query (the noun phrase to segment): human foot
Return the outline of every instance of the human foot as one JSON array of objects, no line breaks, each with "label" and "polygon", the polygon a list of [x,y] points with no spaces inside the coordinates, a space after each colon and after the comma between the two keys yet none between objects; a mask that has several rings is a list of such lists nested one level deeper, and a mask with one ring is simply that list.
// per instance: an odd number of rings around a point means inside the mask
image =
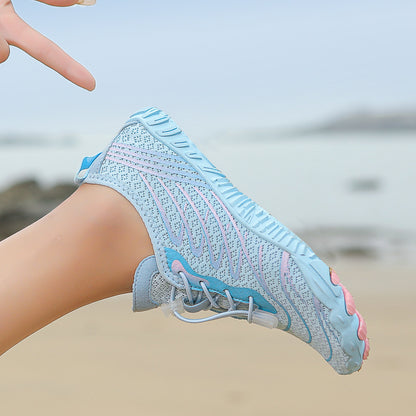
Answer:
[{"label": "human foot", "polygon": [[[315,348],[339,374],[348,374],[359,370],[369,351],[365,322],[356,310],[351,295],[340,283],[336,273],[322,262],[304,242],[255,203],[232,186],[228,179],[206,159],[189,139],[166,114],[154,108],[133,114],[105,151],[91,158],[86,157],[75,181],[109,186],[124,195],[135,207],[143,219],[152,241],[158,269],[163,279],[151,267],[141,278],[148,277],[148,286],[152,291],[157,285],[158,295],[153,294],[148,307],[170,300],[170,307],[174,314],[182,319],[181,310],[192,312],[210,308],[221,316],[233,316],[245,318],[251,322],[288,331]],[[136,295],[145,293],[136,286]]]}]

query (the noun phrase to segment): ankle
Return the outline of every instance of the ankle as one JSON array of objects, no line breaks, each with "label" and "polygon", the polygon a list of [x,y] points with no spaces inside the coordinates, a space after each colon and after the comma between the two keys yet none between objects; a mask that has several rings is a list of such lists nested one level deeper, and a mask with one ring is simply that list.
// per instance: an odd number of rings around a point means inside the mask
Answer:
[{"label": "ankle", "polygon": [[104,270],[106,275],[115,282],[114,290],[120,293],[131,292],[135,269],[142,259],[153,254],[153,248],[145,226],[141,218],[133,206],[122,196],[110,188],[98,185],[85,184],[80,187],[74,195],[78,201],[77,208],[81,202],[85,209],[85,213],[82,217],[84,240],[91,248],[93,255],[100,264],[99,268]]}]

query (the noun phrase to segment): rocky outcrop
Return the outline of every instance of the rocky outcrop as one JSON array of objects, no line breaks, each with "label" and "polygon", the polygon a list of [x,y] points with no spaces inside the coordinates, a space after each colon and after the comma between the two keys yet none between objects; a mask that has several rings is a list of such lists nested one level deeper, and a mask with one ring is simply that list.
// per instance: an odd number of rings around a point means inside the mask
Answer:
[{"label": "rocky outcrop", "polygon": [[306,129],[303,133],[334,133],[363,132],[385,133],[398,132],[416,132],[416,111],[410,111],[383,112],[360,111],[342,116],[334,119],[310,129]]},{"label": "rocky outcrop", "polygon": [[74,192],[76,188],[76,185],[64,183],[48,187],[44,187],[34,180],[26,180],[13,185],[1,192],[0,193],[0,240],[4,239],[30,224],[36,221],[53,209]]}]

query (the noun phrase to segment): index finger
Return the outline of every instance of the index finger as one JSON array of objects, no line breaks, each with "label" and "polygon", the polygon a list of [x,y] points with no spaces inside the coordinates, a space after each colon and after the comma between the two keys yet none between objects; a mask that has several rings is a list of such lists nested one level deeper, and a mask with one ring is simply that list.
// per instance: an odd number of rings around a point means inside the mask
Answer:
[{"label": "index finger", "polygon": [[91,91],[95,88],[95,81],[89,71],[63,51],[59,46],[32,28],[15,14],[13,24],[10,25],[6,39],[10,45],[16,46],[23,50],[33,57],[57,72],[75,84],[81,87]]},{"label": "index finger", "polygon": [[60,7],[64,7],[71,6],[77,4],[91,5],[95,4],[95,0],[37,0],[37,1],[48,4],[49,5]]}]

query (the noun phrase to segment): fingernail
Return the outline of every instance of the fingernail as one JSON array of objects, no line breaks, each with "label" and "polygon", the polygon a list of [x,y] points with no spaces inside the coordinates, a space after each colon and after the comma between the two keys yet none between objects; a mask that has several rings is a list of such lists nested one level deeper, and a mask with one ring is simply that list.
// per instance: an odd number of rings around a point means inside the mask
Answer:
[{"label": "fingernail", "polygon": [[96,4],[96,0],[78,0],[77,3],[77,4],[87,6],[92,6]]}]

